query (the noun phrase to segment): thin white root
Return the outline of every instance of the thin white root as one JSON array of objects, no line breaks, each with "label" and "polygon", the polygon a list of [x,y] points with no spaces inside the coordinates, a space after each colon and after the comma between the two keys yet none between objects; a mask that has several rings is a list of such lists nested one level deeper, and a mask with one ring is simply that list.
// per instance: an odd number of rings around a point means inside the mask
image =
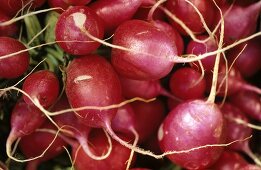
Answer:
[{"label": "thin white root", "polygon": [[73,160],[71,156],[70,152],[64,145],[63,147],[65,150],[70,160],[71,164],[71,170],[74,170],[73,165]]},{"label": "thin white root", "polygon": [[[134,134],[135,138],[133,144],[133,145],[135,148],[137,144],[139,139],[139,136],[137,132],[134,127],[131,127],[130,129],[133,134]],[[130,156],[128,160],[127,159],[127,163],[126,170],[129,170],[131,165],[134,154],[134,150],[131,150]]]},{"label": "thin white root", "polygon": [[255,162],[255,164],[259,166],[260,168],[261,166],[261,162],[257,156],[250,150],[249,145],[247,145],[244,149],[243,151]]},{"label": "thin white root", "polygon": [[108,158],[111,153],[112,149],[112,142],[110,137],[107,132],[107,131],[104,130],[104,132],[108,140],[109,145],[108,150],[109,151],[105,152],[107,153],[100,156],[97,156],[93,154],[90,150],[90,149],[86,140],[86,137],[84,136],[80,138],[79,137],[79,142],[82,148],[86,154],[87,155],[94,160],[103,160],[107,158]]},{"label": "thin white root", "polygon": [[83,106],[83,107],[67,109],[59,111],[53,112],[52,113],[48,111],[45,112],[48,112],[48,115],[52,116],[61,114],[74,111],[75,112],[85,110],[87,109],[92,110],[106,110],[118,108],[123,106],[129,103],[131,103],[135,101],[141,101],[147,103],[154,101],[156,98],[149,99],[145,99],[137,97],[130,99],[117,104],[110,105],[106,106]]},{"label": "thin white root", "polygon": [[189,0],[185,0],[186,2],[192,6],[197,13],[200,18],[201,22],[202,23],[204,28],[209,35],[210,37],[214,37],[214,35],[211,31],[207,25],[205,20],[198,8],[190,1]]},{"label": "thin white root", "polygon": [[33,16],[31,15],[36,15],[41,13],[45,13],[49,11],[58,10],[63,10],[62,8],[58,7],[54,8],[50,8],[36,11],[31,12],[24,15],[20,16],[16,18],[14,18],[8,21],[2,22],[0,23],[0,27],[3,26],[11,25],[12,24],[16,22],[25,18],[26,17]]},{"label": "thin white root", "polygon": [[28,46],[39,36],[48,28],[50,24],[48,23],[45,27],[32,38],[27,44],[27,46]]},{"label": "thin white root", "polygon": [[52,145],[55,141],[58,136],[58,135],[60,131],[60,130],[59,128],[53,139],[46,149],[39,155],[34,157],[22,160],[16,158],[10,153],[13,153],[9,150],[6,151],[8,157],[13,160],[17,162],[28,162],[34,160],[35,160],[44,156],[44,155]]},{"label": "thin white root", "polygon": [[[222,53],[219,53],[216,55],[214,68],[213,73],[212,84],[209,96],[207,100],[207,102],[212,103],[216,102],[215,101],[216,94],[217,90],[218,74],[220,59],[220,54]],[[221,50],[223,45],[224,35],[224,18],[221,10],[217,5],[217,7],[219,10],[221,17],[221,22],[220,35],[220,39],[218,44],[218,48],[217,51]]]},{"label": "thin white root", "polygon": [[135,151],[136,152],[141,154],[150,156],[156,159],[161,159],[166,156],[169,155],[174,154],[178,154],[187,153],[198,150],[205,148],[212,147],[224,147],[228,146],[237,142],[240,142],[248,140],[252,137],[252,135],[246,138],[233,141],[228,143],[218,144],[209,144],[196,147],[189,149],[177,151],[167,151],[163,153],[158,155],[148,150],[145,150],[141,148],[128,143],[117,136],[111,128],[109,124],[106,124],[106,127],[104,127],[108,132],[114,140],[115,140],[127,148],[128,148]]},{"label": "thin white root", "polygon": [[247,122],[239,118],[234,117],[230,116],[226,116],[224,117],[231,121],[235,122],[235,123],[243,125],[256,130],[261,130],[261,126],[255,125]]}]

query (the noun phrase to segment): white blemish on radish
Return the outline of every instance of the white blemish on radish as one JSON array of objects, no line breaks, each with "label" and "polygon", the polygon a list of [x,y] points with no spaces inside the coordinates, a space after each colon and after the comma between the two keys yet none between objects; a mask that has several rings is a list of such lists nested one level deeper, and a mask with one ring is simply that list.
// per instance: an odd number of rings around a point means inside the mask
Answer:
[{"label": "white blemish on radish", "polygon": [[163,125],[161,125],[158,132],[158,139],[160,142],[163,138],[164,133],[163,130]]},{"label": "white blemish on radish", "polygon": [[81,80],[82,81],[92,79],[92,76],[86,75],[83,75],[79,76],[74,79],[74,83],[78,84]]},{"label": "white blemish on radish", "polygon": [[145,31],[141,32],[136,34],[136,35],[140,35],[149,33],[149,31]]},{"label": "white blemish on radish", "polygon": [[84,28],[84,23],[85,23],[87,18],[85,14],[79,12],[71,14],[71,16],[72,16],[76,27],[80,28],[80,29]]}]

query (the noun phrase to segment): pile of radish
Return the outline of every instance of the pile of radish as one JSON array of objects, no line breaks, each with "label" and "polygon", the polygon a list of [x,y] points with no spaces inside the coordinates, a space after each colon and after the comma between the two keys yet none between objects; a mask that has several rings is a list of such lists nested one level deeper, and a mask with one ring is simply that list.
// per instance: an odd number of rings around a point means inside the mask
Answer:
[{"label": "pile of radish", "polygon": [[2,0],[0,7],[0,150],[0,170],[42,170],[47,169],[60,170],[64,169],[87,170],[186,170],[261,170],[261,41],[261,0],[253,0],[102,0]]}]

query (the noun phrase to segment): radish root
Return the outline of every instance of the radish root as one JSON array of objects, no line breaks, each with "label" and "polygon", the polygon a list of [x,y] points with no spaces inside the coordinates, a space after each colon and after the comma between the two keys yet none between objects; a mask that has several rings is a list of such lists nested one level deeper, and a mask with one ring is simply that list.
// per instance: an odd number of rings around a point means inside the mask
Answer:
[{"label": "radish root", "polygon": [[233,143],[245,141],[250,139],[251,137],[252,139],[252,135],[248,137],[243,139],[239,139],[228,143],[218,144],[209,144],[196,147],[189,149],[177,151],[168,151],[158,155],[153,153],[153,152],[149,150],[145,150],[139,147],[135,146],[132,145],[118,137],[112,129],[109,124],[106,124],[106,127],[103,127],[106,129],[113,139],[117,141],[124,146],[130,149],[135,151],[136,152],[141,154],[150,156],[155,158],[156,159],[161,159],[166,156],[169,155],[173,154],[177,154],[188,153],[197,150],[210,147],[225,147],[233,144]]}]

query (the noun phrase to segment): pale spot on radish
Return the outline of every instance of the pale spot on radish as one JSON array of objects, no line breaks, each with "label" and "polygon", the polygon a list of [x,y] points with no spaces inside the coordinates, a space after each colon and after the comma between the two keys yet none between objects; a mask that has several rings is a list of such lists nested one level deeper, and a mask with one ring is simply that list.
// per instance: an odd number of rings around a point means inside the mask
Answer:
[{"label": "pale spot on radish", "polygon": [[89,80],[93,78],[92,76],[88,75],[82,75],[80,76],[79,76],[74,79],[74,83],[78,84],[79,83],[82,81]]},{"label": "pale spot on radish", "polygon": [[149,31],[145,31],[141,32],[136,34],[136,35],[140,35],[149,33]]},{"label": "pale spot on radish", "polygon": [[220,137],[222,133],[222,129],[223,128],[219,127],[215,129],[214,132],[214,137]]},{"label": "pale spot on radish", "polygon": [[[163,125],[161,125],[158,132],[158,139],[160,142],[163,138],[164,134],[163,129]],[[166,131],[166,133],[167,133],[167,132]]]},{"label": "pale spot on radish", "polygon": [[72,16],[76,27],[77,27],[82,30],[84,27],[84,23],[85,23],[87,18],[85,14],[79,12],[71,14],[71,16]]}]

